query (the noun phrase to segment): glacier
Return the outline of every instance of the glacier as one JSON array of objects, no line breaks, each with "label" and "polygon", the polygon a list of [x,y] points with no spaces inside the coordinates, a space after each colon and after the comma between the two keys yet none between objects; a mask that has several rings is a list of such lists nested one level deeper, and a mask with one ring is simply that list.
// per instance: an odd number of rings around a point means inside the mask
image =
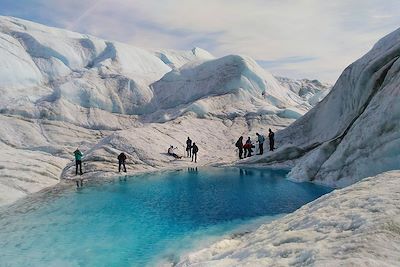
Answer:
[{"label": "glacier", "polygon": [[[116,156],[122,151],[127,153],[130,173],[190,165],[189,160],[175,161],[165,154],[167,148],[171,145],[177,146],[182,154],[184,142],[189,134],[200,146],[201,164],[232,163],[236,160],[233,144],[238,135],[258,131],[265,131],[269,127],[280,129],[287,126],[308,111],[312,106],[308,98],[287,86],[290,80],[284,84],[263,69],[254,60],[245,56],[233,55],[217,58],[199,47],[186,51],[144,49],[113,41],[103,40],[92,36],[46,26],[16,18],[0,16],[0,58],[3,63],[0,69],[0,124],[0,144],[5,152],[0,159],[0,205],[8,204],[24,196],[60,182],[75,178],[73,171],[72,153],[78,146],[84,153],[84,179],[116,175],[115,166]],[[330,91],[329,87],[320,86],[311,90],[303,86],[312,96],[322,91]]]},{"label": "glacier", "polygon": [[400,110],[400,95],[398,90],[400,61],[400,30],[397,30],[382,39],[364,56],[346,68],[327,96],[305,115],[277,134],[277,145],[280,149],[262,158],[248,160],[248,163],[261,163],[270,164],[282,159],[291,160],[292,171],[289,176],[295,180],[306,180],[337,187],[344,187],[369,176],[373,176],[383,172],[400,168],[400,154],[399,145],[400,137],[399,118]]},{"label": "glacier", "polygon": [[274,166],[285,166],[292,169],[288,178],[299,181],[306,181],[345,188],[336,190],[304,206],[295,212],[240,237],[226,237],[214,244],[183,256],[177,266],[398,266],[400,252],[399,231],[400,194],[398,181],[400,176],[400,115],[399,73],[400,61],[400,28],[382,39],[364,56],[346,68],[327,96],[305,115],[277,133],[277,150],[262,157],[246,159],[239,163],[243,165]]},{"label": "glacier", "polygon": [[[194,266],[325,265],[394,266],[398,261],[399,207],[398,172],[400,159],[400,107],[399,103],[400,29],[383,38],[364,56],[346,68],[333,87],[315,80],[294,80],[282,77],[275,77],[263,69],[252,59],[243,55],[229,55],[218,58],[200,48],[185,51],[144,49],[117,42],[46,26],[16,18],[0,16],[0,94],[0,146],[3,152],[0,158],[0,205],[8,205],[25,196],[59,183],[71,186],[75,177],[72,153],[78,146],[84,154],[84,179],[103,179],[117,175],[117,155],[123,151],[128,157],[128,174],[192,166],[188,159],[176,160],[165,154],[170,145],[178,146],[178,153],[183,154],[185,142],[188,135],[199,145],[199,165],[217,164],[291,168],[289,178],[298,181],[307,181],[337,187],[345,187],[307,205],[295,212],[242,237],[226,238],[215,244],[184,256],[178,266]],[[276,131],[276,152],[238,161],[234,144],[239,135],[254,136],[256,132],[266,133],[269,127]]]}]

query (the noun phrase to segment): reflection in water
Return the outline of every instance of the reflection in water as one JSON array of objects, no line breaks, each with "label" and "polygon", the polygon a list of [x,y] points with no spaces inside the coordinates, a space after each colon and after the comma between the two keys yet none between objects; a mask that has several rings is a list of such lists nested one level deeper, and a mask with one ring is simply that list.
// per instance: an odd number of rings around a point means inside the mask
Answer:
[{"label": "reflection in water", "polygon": [[194,167],[188,167],[188,173],[197,174],[198,172],[198,168],[197,167],[193,168]]},{"label": "reflection in water", "polygon": [[256,173],[252,170],[246,169],[239,169],[239,173],[241,177],[244,176],[254,176],[255,174]]}]

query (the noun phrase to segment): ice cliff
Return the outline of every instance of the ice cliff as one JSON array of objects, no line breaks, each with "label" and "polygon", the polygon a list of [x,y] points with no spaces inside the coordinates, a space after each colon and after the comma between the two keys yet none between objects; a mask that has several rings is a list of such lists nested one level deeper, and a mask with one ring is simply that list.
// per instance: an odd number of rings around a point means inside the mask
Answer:
[{"label": "ice cliff", "polygon": [[364,56],[346,68],[328,95],[309,112],[277,135],[277,151],[260,159],[253,159],[252,163],[256,162],[266,164],[271,164],[288,160],[292,160],[294,167],[289,176],[297,180],[307,180],[319,183],[342,187],[353,183],[363,178],[400,167],[400,92],[399,88],[400,80],[400,29],[393,32],[382,39]]}]

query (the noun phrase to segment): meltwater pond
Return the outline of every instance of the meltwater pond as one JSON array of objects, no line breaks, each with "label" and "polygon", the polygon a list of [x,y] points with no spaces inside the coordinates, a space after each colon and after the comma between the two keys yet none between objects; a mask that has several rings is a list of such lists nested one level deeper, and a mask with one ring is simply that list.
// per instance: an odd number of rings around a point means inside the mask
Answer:
[{"label": "meltwater pond", "polygon": [[111,182],[96,184],[89,184],[80,190],[72,189],[59,191],[53,190],[0,212],[0,266],[133,266],[156,265],[161,261],[175,261],[179,253],[194,246],[200,242],[237,231],[244,225],[252,224],[258,218],[265,220],[271,217],[292,212],[307,203],[330,191],[330,189],[307,183],[294,183],[284,179],[287,172],[274,170],[223,168],[189,169],[140,175],[117,179]]}]

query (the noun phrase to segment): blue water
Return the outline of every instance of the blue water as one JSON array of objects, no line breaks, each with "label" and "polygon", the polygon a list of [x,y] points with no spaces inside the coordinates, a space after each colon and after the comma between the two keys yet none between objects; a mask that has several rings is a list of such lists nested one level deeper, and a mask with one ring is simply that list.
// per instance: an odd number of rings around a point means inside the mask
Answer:
[{"label": "blue water", "polygon": [[117,179],[111,182],[99,184],[89,184],[81,189],[70,189],[48,191],[35,198],[0,212],[0,266],[132,266],[155,265],[160,260],[175,261],[180,252],[194,246],[202,240],[231,233],[256,220],[292,212],[307,203],[330,191],[330,189],[307,183],[294,183],[284,179],[286,171],[252,169],[248,170],[232,168],[202,168],[141,175]]}]

